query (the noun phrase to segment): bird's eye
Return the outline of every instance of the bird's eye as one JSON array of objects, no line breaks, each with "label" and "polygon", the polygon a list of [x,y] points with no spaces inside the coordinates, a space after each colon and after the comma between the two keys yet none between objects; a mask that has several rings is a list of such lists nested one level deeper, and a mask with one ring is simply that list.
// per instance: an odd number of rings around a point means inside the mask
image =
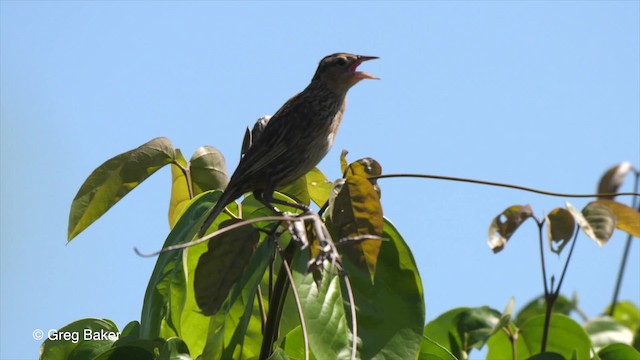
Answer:
[{"label": "bird's eye", "polygon": [[343,58],[338,58],[335,63],[339,66],[341,66],[341,67],[346,65],[347,61]]}]

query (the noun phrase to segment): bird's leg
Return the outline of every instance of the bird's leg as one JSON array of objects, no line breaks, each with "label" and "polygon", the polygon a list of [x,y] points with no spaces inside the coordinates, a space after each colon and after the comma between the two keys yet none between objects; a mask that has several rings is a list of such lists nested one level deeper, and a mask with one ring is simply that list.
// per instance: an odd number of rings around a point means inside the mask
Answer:
[{"label": "bird's leg", "polygon": [[266,206],[272,210],[277,213],[282,213],[272,205],[274,204],[283,205],[295,208],[303,211],[304,214],[308,214],[311,213],[311,209],[307,205],[292,202],[288,202],[283,200],[277,199],[273,197],[273,191],[255,191],[254,194],[255,197]]}]

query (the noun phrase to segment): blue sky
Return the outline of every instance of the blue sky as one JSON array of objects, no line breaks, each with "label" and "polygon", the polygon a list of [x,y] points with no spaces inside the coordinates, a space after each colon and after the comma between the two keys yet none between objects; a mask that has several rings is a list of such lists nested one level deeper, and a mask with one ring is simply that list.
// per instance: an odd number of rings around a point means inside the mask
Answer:
[{"label": "blue sky", "polygon": [[[0,22],[0,195],[1,359],[36,358],[40,342],[31,338],[34,329],[56,329],[83,317],[111,318],[120,327],[139,318],[144,292],[156,259],[139,258],[131,249],[158,250],[168,232],[167,209],[171,182],[169,168],[159,171],[69,244],[65,246],[69,206],[84,179],[105,160],[158,136],[166,136],[188,156],[198,147],[209,143],[224,152],[230,172],[236,167],[244,129],[262,115],[274,113],[284,101],[306,86],[322,56],[340,51],[380,56],[361,68],[380,77],[381,81],[363,81],[350,91],[348,107],[334,147],[319,167],[331,179],[339,178],[339,153],[348,148],[350,160],[371,156],[381,162],[384,173],[410,172],[465,177],[518,184],[557,192],[592,193],[603,171],[622,160],[640,167],[640,6],[638,1],[542,2],[192,2],[55,2],[1,1]],[[487,246],[487,229],[493,217],[511,204],[530,204],[539,218],[566,200],[504,189],[432,180],[390,179],[381,181],[383,209],[413,250],[424,283],[428,321],[452,307],[488,305],[501,310],[513,295],[518,308],[542,292],[535,225],[527,222],[500,254],[494,255]],[[625,238],[620,232],[603,248],[581,235],[563,287],[565,295],[579,294],[581,308],[590,316],[597,316],[610,301]],[[640,244],[635,239],[621,298],[640,302]],[[558,276],[562,261],[549,256],[550,271]],[[588,200],[568,199],[580,209]],[[630,178],[623,190],[631,190]]]}]

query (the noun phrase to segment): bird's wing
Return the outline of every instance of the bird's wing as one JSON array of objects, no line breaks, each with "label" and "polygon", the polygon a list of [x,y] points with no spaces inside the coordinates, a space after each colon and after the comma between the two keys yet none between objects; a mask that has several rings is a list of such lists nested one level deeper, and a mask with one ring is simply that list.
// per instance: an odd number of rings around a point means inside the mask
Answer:
[{"label": "bird's wing", "polygon": [[286,152],[290,144],[293,139],[288,139],[293,135],[286,129],[291,126],[290,121],[298,121],[289,114],[300,112],[298,108],[303,104],[299,99],[300,93],[290,99],[272,116],[260,137],[248,150],[240,162],[235,172],[244,176],[253,176],[266,167],[275,165],[280,157]]}]

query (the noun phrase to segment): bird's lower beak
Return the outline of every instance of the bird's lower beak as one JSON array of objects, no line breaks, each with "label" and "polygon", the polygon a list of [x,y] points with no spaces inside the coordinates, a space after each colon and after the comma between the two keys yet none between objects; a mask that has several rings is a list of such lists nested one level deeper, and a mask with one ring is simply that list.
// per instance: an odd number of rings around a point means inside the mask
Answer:
[{"label": "bird's lower beak", "polygon": [[374,56],[358,56],[357,60],[354,64],[352,68],[352,71],[354,71],[355,79],[356,77],[357,81],[364,79],[379,79],[379,78],[373,75],[363,72],[356,71],[357,67],[363,62],[371,60],[378,59],[378,57]]}]

